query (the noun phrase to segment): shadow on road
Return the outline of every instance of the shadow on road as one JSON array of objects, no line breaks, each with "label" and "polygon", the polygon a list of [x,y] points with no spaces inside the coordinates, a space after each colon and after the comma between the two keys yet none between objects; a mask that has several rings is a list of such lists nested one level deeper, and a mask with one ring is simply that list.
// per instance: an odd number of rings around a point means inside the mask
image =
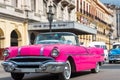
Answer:
[{"label": "shadow on road", "polygon": [[41,77],[41,74],[39,74],[31,76],[29,75],[22,80],[57,80],[57,76],[51,75],[53,74],[42,75]]},{"label": "shadow on road", "polygon": [[[27,77],[22,80],[57,80],[58,78],[58,76],[56,75],[51,75],[53,74],[49,75],[51,74],[43,76],[39,75],[32,77]],[[72,73],[71,79],[72,78],[79,76],[83,76],[91,74],[91,72],[89,71],[84,71],[82,72]]]},{"label": "shadow on road", "polygon": [[[58,76],[56,75],[49,74],[45,75],[37,74],[27,74],[29,75],[25,76],[23,80],[58,80]],[[72,73],[71,79],[72,78],[82,76],[83,76],[91,74],[91,72],[89,71],[81,71],[83,72]],[[0,78],[0,80],[14,80],[10,77],[6,77],[4,78]]]},{"label": "shadow on road", "polygon": [[101,68],[102,69],[120,69],[120,63],[111,63],[113,64],[106,63],[108,64],[104,64]]},{"label": "shadow on road", "polygon": [[71,78],[79,76],[83,76],[91,74],[91,71],[80,71],[82,72],[72,73],[72,74]]},{"label": "shadow on road", "polygon": [[[23,80],[57,80],[57,76],[49,75],[41,75],[43,76],[39,75],[28,75],[24,77]],[[0,80],[14,80],[10,77],[6,77],[4,78],[0,78]]]},{"label": "shadow on road", "polygon": [[9,77],[4,77],[6,78],[0,78],[0,80],[13,80],[13,79]]}]

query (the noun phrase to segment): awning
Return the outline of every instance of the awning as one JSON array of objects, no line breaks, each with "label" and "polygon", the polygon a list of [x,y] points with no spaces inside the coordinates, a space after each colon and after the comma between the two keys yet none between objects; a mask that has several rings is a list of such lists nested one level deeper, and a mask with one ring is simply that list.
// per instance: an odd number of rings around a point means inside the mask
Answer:
[{"label": "awning", "polygon": [[[72,21],[68,22],[53,22],[52,25],[52,29],[53,33],[54,31],[58,32],[56,31],[61,32],[72,32],[76,34],[96,34],[97,32],[97,30],[96,29],[83,24],[82,24]],[[32,30],[44,32],[49,32],[49,23],[47,22],[42,23],[40,22],[37,22],[33,23],[29,23],[28,30],[32,31],[30,30],[34,31]]]}]

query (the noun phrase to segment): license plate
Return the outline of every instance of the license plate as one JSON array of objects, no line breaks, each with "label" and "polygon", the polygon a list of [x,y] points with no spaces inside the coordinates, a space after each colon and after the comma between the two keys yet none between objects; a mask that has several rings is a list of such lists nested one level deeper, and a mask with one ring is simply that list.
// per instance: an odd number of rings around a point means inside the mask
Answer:
[{"label": "license plate", "polygon": [[35,69],[22,69],[21,72],[35,72]]}]

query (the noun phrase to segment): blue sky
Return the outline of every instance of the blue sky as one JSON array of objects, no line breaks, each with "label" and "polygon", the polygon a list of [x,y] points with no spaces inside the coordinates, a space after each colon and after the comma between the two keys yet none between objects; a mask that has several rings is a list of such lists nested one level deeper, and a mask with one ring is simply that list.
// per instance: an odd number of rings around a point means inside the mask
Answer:
[{"label": "blue sky", "polygon": [[108,3],[120,6],[120,0],[100,0],[101,2]]}]

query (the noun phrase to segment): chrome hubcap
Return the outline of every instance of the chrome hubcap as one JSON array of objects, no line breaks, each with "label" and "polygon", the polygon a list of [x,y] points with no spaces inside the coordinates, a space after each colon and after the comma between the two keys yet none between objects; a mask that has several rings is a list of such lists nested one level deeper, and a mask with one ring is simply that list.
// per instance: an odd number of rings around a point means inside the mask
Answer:
[{"label": "chrome hubcap", "polygon": [[99,64],[97,64],[96,68],[96,72],[100,72],[99,71],[100,67],[99,69]]},{"label": "chrome hubcap", "polygon": [[67,63],[65,67],[64,73],[64,77],[67,79],[69,79],[71,75],[71,66],[69,61],[65,62]]}]

